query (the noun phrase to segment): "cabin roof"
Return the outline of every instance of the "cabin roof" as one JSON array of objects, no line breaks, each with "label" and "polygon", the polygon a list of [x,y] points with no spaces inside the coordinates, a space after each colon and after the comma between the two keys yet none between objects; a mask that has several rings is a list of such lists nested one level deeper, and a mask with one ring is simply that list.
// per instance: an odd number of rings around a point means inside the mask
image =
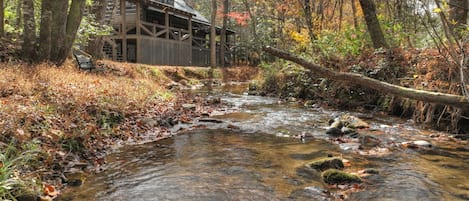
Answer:
[{"label": "cabin roof", "polygon": [[[168,5],[164,3],[162,3],[156,0],[145,0],[142,2],[147,5],[156,9],[163,10],[168,9],[172,12],[176,13],[177,14],[188,15],[192,15],[192,17],[193,21],[204,24],[209,25],[210,25],[210,22],[199,12],[186,3],[184,0],[174,0],[174,6]],[[138,0],[134,0],[132,1],[136,1]]]},{"label": "cabin roof", "polygon": [[[210,26],[210,21],[199,12],[185,2],[185,0],[174,0],[174,6],[169,5],[156,0],[126,0],[131,2],[142,1],[144,5],[146,5],[151,9],[153,9],[161,11],[168,10],[174,13],[177,17],[179,14],[179,17],[184,16],[192,16],[192,20],[202,25],[203,26]],[[229,34],[233,34],[236,33],[232,30],[228,29],[227,32]],[[222,28],[217,26],[217,27],[217,33]]]},{"label": "cabin roof", "polygon": [[197,11],[186,3],[184,0],[175,0],[174,3],[174,7],[177,9],[193,14],[193,19],[201,23],[204,23],[209,24],[209,22],[201,13]]}]

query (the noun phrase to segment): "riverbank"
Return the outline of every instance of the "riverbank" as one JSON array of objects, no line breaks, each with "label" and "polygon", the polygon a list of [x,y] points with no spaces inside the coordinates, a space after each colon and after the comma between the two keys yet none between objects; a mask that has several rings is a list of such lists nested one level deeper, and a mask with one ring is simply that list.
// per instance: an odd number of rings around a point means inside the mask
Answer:
[{"label": "riverbank", "polygon": [[[94,72],[83,72],[78,70],[73,61],[68,61],[64,66],[55,67],[44,64],[36,66],[29,66],[25,64],[0,64],[0,125],[2,129],[0,137],[1,155],[0,168],[2,172],[0,195],[1,199],[27,199],[37,195],[42,195],[44,199],[54,197],[58,189],[68,185],[81,185],[80,173],[87,171],[101,171],[101,165],[105,163],[104,156],[111,147],[121,144],[158,140],[173,135],[169,128],[180,122],[190,122],[192,118],[208,114],[215,109],[220,102],[207,100],[181,92],[181,89],[202,86],[208,77],[208,68],[186,67],[156,67],[145,65],[101,61]],[[217,80],[246,81],[256,75],[258,71],[247,66],[222,70],[216,69],[214,75]]]},{"label": "riverbank", "polygon": [[[318,108],[307,108],[297,102],[285,102],[276,98],[261,96],[250,96],[245,93],[246,85],[235,85],[216,87],[213,92],[207,95],[218,98],[229,107],[223,113],[212,113],[210,117],[202,118],[187,126],[195,127],[170,138],[140,145],[124,146],[107,156],[106,171],[87,176],[85,183],[77,188],[67,188],[58,200],[150,200],[156,197],[166,200],[353,200],[407,200],[464,200],[467,196],[466,175],[468,154],[466,141],[460,141],[450,137],[445,133],[420,128],[411,122],[387,115],[353,112],[334,109]],[[359,175],[363,182],[349,184],[338,178],[336,172],[326,171],[327,168],[337,168],[344,172]],[[343,125],[343,134],[327,134],[332,125]],[[330,166],[316,163],[326,158],[332,159]],[[204,96],[209,91],[202,89],[193,92]],[[351,116],[362,118],[363,122],[358,120]],[[332,122],[330,117],[338,117]],[[340,185],[328,185],[336,182]]]}]

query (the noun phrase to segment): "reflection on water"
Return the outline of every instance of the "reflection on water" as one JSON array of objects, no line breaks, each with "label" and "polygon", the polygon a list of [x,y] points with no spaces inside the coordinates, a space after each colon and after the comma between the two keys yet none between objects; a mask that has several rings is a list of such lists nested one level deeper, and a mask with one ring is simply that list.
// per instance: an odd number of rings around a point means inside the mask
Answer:
[{"label": "reflection on water", "polygon": [[299,143],[296,139],[286,138],[279,138],[272,135],[255,135],[230,132],[226,130],[196,130],[164,140],[157,142],[123,148],[120,152],[109,156],[110,170],[88,180],[74,196],[83,200],[84,196],[95,195],[85,199],[110,200],[250,200],[277,200],[288,197],[293,190],[313,185],[323,186],[319,181],[308,181],[298,176],[296,169],[304,165],[306,160],[296,157],[292,157],[291,153],[301,154],[322,153],[331,153],[338,154],[338,150],[324,141],[311,141],[307,143]]},{"label": "reflection on water", "polygon": [[[427,137],[432,132],[414,128],[404,121],[384,116],[375,117],[370,121],[372,129],[368,134],[377,136],[381,139],[400,142],[411,139],[420,139],[431,141],[437,147],[429,151],[397,150],[391,155],[379,157],[367,157],[340,150],[339,146],[328,143],[324,130],[328,118],[338,112],[319,109],[307,110],[296,105],[279,103],[276,99],[227,93],[221,96],[223,101],[232,104],[239,112],[220,115],[213,117],[225,121],[223,125],[206,123],[207,129],[189,131],[162,141],[125,147],[108,157],[109,170],[86,179],[84,186],[69,189],[62,199],[75,200],[328,200],[332,198],[321,190],[327,187],[320,181],[319,174],[304,169],[304,165],[310,160],[330,154],[343,157],[353,162],[350,171],[371,167],[379,169],[380,175],[366,179],[367,186],[365,190],[351,195],[348,200],[469,200],[469,152],[465,145],[449,141],[439,142]],[[306,142],[284,136],[294,136],[300,133],[308,133],[314,137]],[[226,129],[227,124],[234,125],[239,129]]]}]

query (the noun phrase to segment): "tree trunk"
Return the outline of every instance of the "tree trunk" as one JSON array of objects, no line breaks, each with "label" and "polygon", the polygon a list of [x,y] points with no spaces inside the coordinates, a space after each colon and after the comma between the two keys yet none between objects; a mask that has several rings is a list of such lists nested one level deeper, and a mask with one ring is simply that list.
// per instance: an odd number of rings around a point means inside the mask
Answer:
[{"label": "tree trunk", "polygon": [[384,36],[383,32],[380,26],[376,13],[376,9],[375,5],[372,0],[359,0],[365,19],[367,25],[368,31],[371,37],[372,42],[375,49],[382,48],[387,48],[389,47],[386,42]]},{"label": "tree trunk", "polygon": [[79,27],[82,19],[85,6],[86,0],[73,0],[70,6],[70,10],[66,19],[66,26],[65,45],[62,46],[62,50],[58,55],[57,63],[62,64],[65,60],[67,56],[70,52],[77,33]]},{"label": "tree trunk", "polygon": [[65,51],[66,41],[66,31],[67,13],[69,6],[69,1],[65,0],[61,0],[59,1],[55,1],[51,5],[52,15],[51,38],[54,40],[51,40],[51,50],[50,61],[60,66],[62,60],[61,57],[63,51]]},{"label": "tree trunk", "polygon": [[304,0],[304,15],[307,26],[308,31],[310,38],[312,44],[314,45],[314,41],[318,39],[314,33],[313,27],[312,14],[311,9],[310,0]]},{"label": "tree trunk", "polygon": [[453,29],[462,27],[464,25],[467,23],[469,5],[469,1],[467,0],[449,0],[449,4],[450,8],[449,14],[450,22],[455,22],[457,23],[453,25]]},{"label": "tree trunk", "polygon": [[324,0],[319,0],[319,3],[317,8],[316,13],[318,16],[320,21],[320,25],[319,30],[322,30],[325,17],[324,10]]},{"label": "tree trunk", "polygon": [[469,101],[466,97],[457,95],[426,91],[422,90],[413,89],[391,84],[367,77],[363,75],[354,73],[337,72],[310,62],[286,52],[272,47],[265,47],[263,50],[273,55],[296,63],[327,78],[335,81],[344,82],[351,84],[355,84],[365,88],[374,89],[383,93],[390,94],[405,98],[434,103],[448,105],[460,108],[469,108]]},{"label": "tree trunk", "polygon": [[[92,37],[92,39],[88,42],[87,46],[86,51],[91,54],[94,58],[98,59],[102,59],[103,58],[102,49],[104,42],[103,37],[98,35],[96,35]],[[107,0],[101,0],[95,2],[91,9],[91,13],[94,14],[96,22],[100,25],[105,25],[105,18],[106,4]]]},{"label": "tree trunk", "polygon": [[307,26],[310,39],[312,43],[313,44],[316,39],[317,41],[317,38],[315,34],[314,33],[313,29],[312,14],[311,9],[310,0],[304,0],[304,15]]},{"label": "tree trunk", "polygon": [[339,24],[338,29],[340,32],[342,28],[343,14],[343,8],[344,4],[343,0],[339,0]]},{"label": "tree trunk", "polygon": [[16,17],[15,28],[20,29],[22,24],[22,16],[23,18],[22,9],[22,4],[23,6],[22,0],[17,0],[16,3],[17,3],[16,12]]},{"label": "tree trunk", "polygon": [[229,9],[229,0],[224,0],[223,3],[223,9],[224,7],[223,14],[223,21],[221,33],[220,52],[220,61],[221,67],[225,67],[225,51],[227,47],[226,40],[227,42],[227,35],[226,33],[227,29],[227,25]]},{"label": "tree trunk", "polygon": [[0,0],[0,37],[3,37],[4,35],[4,0]]},{"label": "tree trunk", "polygon": [[216,48],[216,20],[217,4],[217,0],[212,0],[211,8],[212,6],[211,14],[210,39],[210,53],[211,51],[210,64],[211,68],[216,68],[217,63],[216,62],[217,55]]},{"label": "tree trunk", "polygon": [[51,52],[51,43],[52,13],[52,9],[51,11],[53,0],[42,0],[41,11],[40,33],[38,44],[39,44],[39,49],[38,54],[37,61],[41,62],[43,61],[50,60]]},{"label": "tree trunk", "polygon": [[351,0],[351,4],[353,19],[354,26],[355,30],[358,30],[358,23],[357,14],[356,14],[357,12],[355,2],[355,0]]},{"label": "tree trunk", "polygon": [[24,21],[23,26],[24,24],[23,31],[23,36],[22,53],[23,59],[29,61],[33,61],[33,59],[35,55],[35,42],[36,38],[35,31],[36,29],[34,11],[34,1],[32,0],[23,0],[23,12],[24,16],[23,17]]}]

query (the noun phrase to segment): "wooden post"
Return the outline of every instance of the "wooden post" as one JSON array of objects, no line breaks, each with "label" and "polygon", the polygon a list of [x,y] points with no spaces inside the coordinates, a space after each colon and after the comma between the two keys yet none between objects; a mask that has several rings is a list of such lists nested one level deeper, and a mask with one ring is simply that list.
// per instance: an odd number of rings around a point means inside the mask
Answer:
[{"label": "wooden post", "polygon": [[189,65],[192,65],[192,56],[193,58],[192,51],[192,45],[193,35],[192,31],[193,33],[192,22],[192,15],[189,15],[188,19],[188,23],[189,39],[189,43],[190,47],[189,54]]},{"label": "wooden post", "polygon": [[137,36],[136,43],[136,62],[139,63],[140,63],[141,59],[141,45],[140,47],[141,41],[141,4],[139,0],[137,0],[136,3],[136,32]]},{"label": "wooden post", "polygon": [[113,61],[117,61],[117,49],[116,45],[115,40],[113,40],[112,47],[112,59]]},{"label": "wooden post", "polygon": [[121,25],[122,43],[122,52],[123,62],[126,62],[127,60],[127,37],[126,18],[126,6],[125,4],[126,0],[120,0],[120,5],[121,21]]},{"label": "wooden post", "polygon": [[165,23],[166,35],[166,39],[169,39],[169,35],[171,33],[169,33],[170,31],[169,26],[170,28],[169,22],[170,24],[169,15],[169,11],[167,10],[165,10]]}]

